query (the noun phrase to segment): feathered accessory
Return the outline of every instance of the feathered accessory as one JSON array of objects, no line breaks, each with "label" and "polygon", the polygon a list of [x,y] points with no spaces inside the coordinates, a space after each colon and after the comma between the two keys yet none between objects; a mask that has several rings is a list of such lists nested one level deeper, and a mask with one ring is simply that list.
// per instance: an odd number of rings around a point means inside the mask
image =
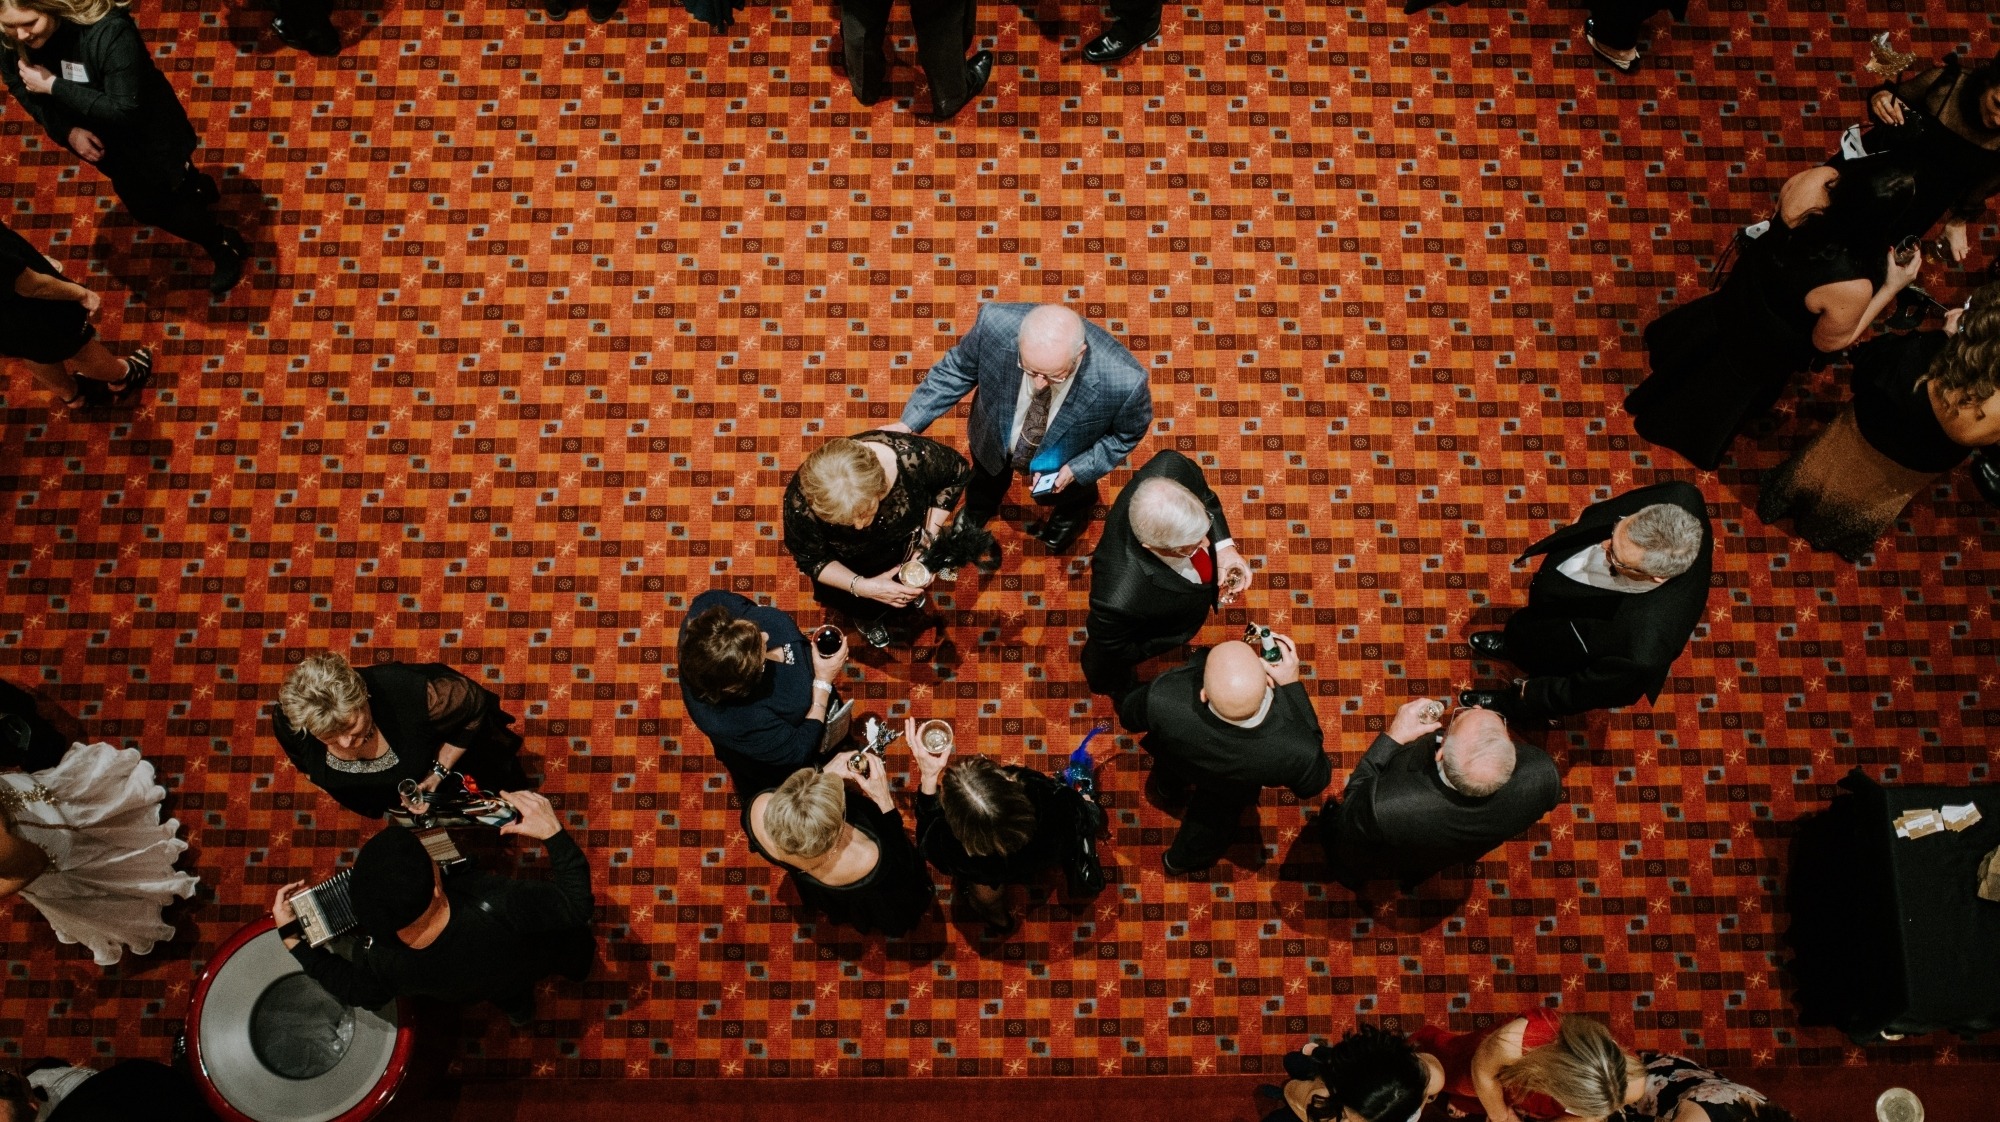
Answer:
[{"label": "feathered accessory", "polygon": [[1863,66],[1865,70],[1885,80],[1892,80],[1909,69],[1917,61],[1914,54],[1899,52],[1892,47],[1889,32],[1881,32],[1870,40],[1871,59]]},{"label": "feathered accessory", "polygon": [[933,572],[943,576],[967,564],[974,564],[981,572],[992,573],[1000,567],[1001,551],[992,533],[966,522],[955,519],[921,555],[924,565]]}]

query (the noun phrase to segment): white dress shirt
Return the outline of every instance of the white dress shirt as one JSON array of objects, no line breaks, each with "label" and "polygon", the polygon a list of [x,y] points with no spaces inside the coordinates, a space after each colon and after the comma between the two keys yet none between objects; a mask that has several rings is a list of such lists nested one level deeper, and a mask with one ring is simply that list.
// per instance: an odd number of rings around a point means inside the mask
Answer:
[{"label": "white dress shirt", "polygon": [[[1167,556],[1153,553],[1171,569],[1192,583],[1199,584],[1204,582],[1188,556]],[[1233,538],[1226,538],[1211,544],[1210,548],[1218,555],[1214,559],[1218,580],[1221,567],[1219,554],[1224,548],[1233,546]]]},{"label": "white dress shirt", "polygon": [[[1016,406],[1006,445],[1011,459],[1032,403],[1035,390],[1033,379],[1023,373],[1017,395]],[[1070,389],[1081,376],[1081,368],[1077,372],[1053,387],[1045,430],[1053,425],[1054,420]]]},{"label": "white dress shirt", "polygon": [[1627,593],[1646,593],[1662,586],[1657,582],[1633,580],[1611,570],[1607,551],[1599,545],[1578,551],[1559,565],[1558,571],[1568,578],[1596,588]]},{"label": "white dress shirt", "polygon": [[1233,720],[1215,712],[1211,704],[1210,710],[1217,718],[1237,727],[1252,728],[1259,726],[1267,717],[1275,698],[1275,688],[1267,682],[1262,704],[1256,713],[1244,720]]}]

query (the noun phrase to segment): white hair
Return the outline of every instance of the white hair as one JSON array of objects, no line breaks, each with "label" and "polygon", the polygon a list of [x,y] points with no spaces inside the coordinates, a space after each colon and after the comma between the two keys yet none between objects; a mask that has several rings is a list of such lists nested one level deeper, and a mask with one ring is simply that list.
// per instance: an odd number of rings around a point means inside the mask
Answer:
[{"label": "white hair", "polygon": [[1686,509],[1670,503],[1658,503],[1643,508],[1625,521],[1625,528],[1634,545],[1642,551],[1642,559],[1638,567],[1650,576],[1664,580],[1687,572],[1699,555],[1704,535],[1700,521]]},{"label": "white hair", "polygon": [[1210,529],[1209,516],[1200,499],[1186,487],[1172,480],[1156,477],[1143,480],[1135,491],[1129,509],[1130,526],[1142,545],[1163,549],[1186,547],[1199,542]]}]

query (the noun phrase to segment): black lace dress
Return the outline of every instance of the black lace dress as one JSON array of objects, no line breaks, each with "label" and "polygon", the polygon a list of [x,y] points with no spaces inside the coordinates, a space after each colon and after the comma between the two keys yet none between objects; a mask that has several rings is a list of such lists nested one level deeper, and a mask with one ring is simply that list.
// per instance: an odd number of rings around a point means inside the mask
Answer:
[{"label": "black lace dress", "polygon": [[[1908,108],[1903,125],[1876,124],[1865,140],[1869,152],[1883,152],[1893,164],[1910,172],[1916,181],[1916,197],[1898,220],[1894,235],[1927,233],[1948,212],[1959,219],[1977,220],[1985,210],[1987,199],[2000,189],[2000,130],[1988,129],[1981,118],[1977,85],[1955,60],[1891,87]],[[1839,167],[1847,161],[1836,157],[1829,165]]]},{"label": "black lace dress", "polygon": [[456,768],[490,792],[525,789],[529,784],[517,757],[523,739],[510,728],[513,718],[501,710],[499,698],[467,677],[444,665],[387,663],[357,668],[367,690],[369,712],[390,750],[375,760],[350,761],[332,755],[320,739],[292,726],[280,708],[272,709],[273,731],[290,760],[311,781],[351,811],[377,818],[400,803],[397,786],[404,778],[419,781],[430,775],[441,746],[448,743],[466,749]]},{"label": "black lace dress", "polygon": [[761,847],[750,816],[761,792],[744,800],[741,824],[751,851],[787,872],[805,907],[823,913],[830,921],[851,927],[864,934],[878,931],[891,937],[903,936],[919,924],[932,905],[933,886],[923,860],[910,838],[898,810],[883,811],[864,795],[849,788],[846,801],[846,821],[876,843],[879,856],[875,867],[863,878],[845,885],[828,885],[776,858]]},{"label": "black lace dress", "polygon": [[1640,1101],[1613,1116],[1610,1122],[1644,1122],[1674,1118],[1684,1102],[1695,1102],[1707,1113],[1710,1122],[1791,1122],[1790,1114],[1770,1103],[1761,1093],[1724,1078],[1679,1055],[1642,1052],[1646,1073],[1646,1090]]},{"label": "black lace dress", "polygon": [[944,444],[911,434],[872,430],[853,437],[864,443],[885,444],[894,450],[899,472],[869,527],[860,529],[823,522],[813,514],[794,475],[784,495],[783,519],[786,545],[803,573],[814,579],[813,594],[821,604],[859,619],[874,619],[888,611],[887,606],[820,583],[817,579],[824,567],[836,560],[866,579],[890,571],[908,559],[930,509],[954,509],[973,473],[965,458]]},{"label": "black lace dress", "polygon": [[1650,442],[1674,450],[1697,467],[1714,471],[1741,428],[1770,409],[1796,373],[1825,363],[1811,338],[1819,316],[1804,305],[1808,294],[1821,286],[1859,278],[1881,285],[1888,249],[1871,265],[1860,264],[1847,249],[1774,221],[1768,232],[1742,246],[1740,260],[1720,289],[1672,310],[1650,324],[1644,334],[1652,372],[1624,401],[1639,434]]}]

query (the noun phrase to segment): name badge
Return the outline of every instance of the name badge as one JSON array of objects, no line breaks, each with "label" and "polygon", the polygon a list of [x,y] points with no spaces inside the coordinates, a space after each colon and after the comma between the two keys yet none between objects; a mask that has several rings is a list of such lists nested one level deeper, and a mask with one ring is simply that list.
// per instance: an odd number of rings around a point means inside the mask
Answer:
[{"label": "name badge", "polygon": [[65,60],[60,63],[61,77],[66,80],[78,83],[87,83],[90,75],[81,63]]}]

